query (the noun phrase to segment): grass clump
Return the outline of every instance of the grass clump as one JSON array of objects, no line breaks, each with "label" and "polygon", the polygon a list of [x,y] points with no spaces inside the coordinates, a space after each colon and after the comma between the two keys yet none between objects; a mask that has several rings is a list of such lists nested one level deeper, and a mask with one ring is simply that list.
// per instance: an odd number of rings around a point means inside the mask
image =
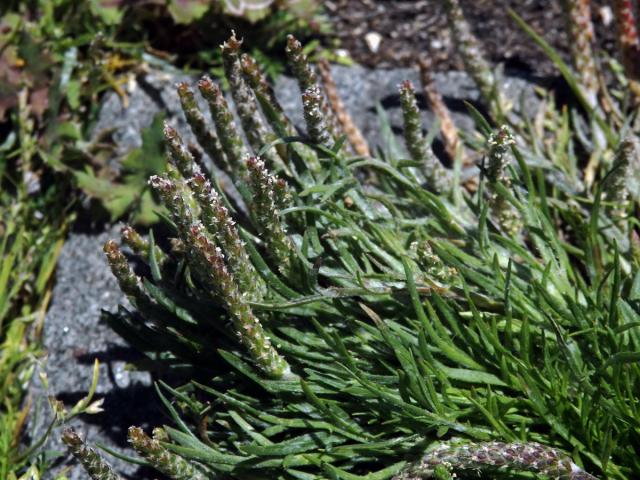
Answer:
[{"label": "grass clump", "polygon": [[[449,149],[455,169],[446,170],[425,141],[416,111],[413,86],[401,85],[409,158],[354,156],[362,137],[340,134],[344,112],[336,112],[294,38],[288,38],[288,54],[301,89],[307,136],[296,134],[252,61],[240,56],[243,77],[239,78],[235,37],[227,45],[227,74],[235,97],[250,102],[238,109],[242,127],[262,125],[243,136],[216,84],[206,77],[198,85],[211,109],[221,147],[218,166],[229,173],[235,188],[222,184],[216,170],[206,171],[193,160],[174,130],[167,128],[170,164],[166,173],[149,181],[167,209],[166,225],[173,233],[172,241],[159,245],[125,230],[124,240],[148,266],[147,274],[139,277],[113,241],[104,246],[112,269],[134,307],[107,316],[113,328],[151,357],[193,378],[177,389],[160,382],[157,390],[171,420],[150,438],[136,428],[130,430],[130,442],[148,463],[173,478],[386,479],[449,478],[477,470],[508,479],[529,470],[550,477],[632,479],[640,475],[638,403],[640,399],[640,246],[636,218],[637,127],[625,77],[615,86],[599,85],[594,103],[592,79],[575,75],[533,30],[532,37],[551,55],[581,103],[580,108],[561,106],[551,92],[541,92],[536,111],[515,108],[480,54],[479,44],[465,23],[457,1],[447,1],[452,29],[492,117],[487,119],[470,106],[477,130],[460,133],[461,143]],[[461,183],[464,158],[479,161],[480,177]],[[190,122],[198,138],[205,138],[200,121]]]},{"label": "grass clump", "polygon": [[[32,378],[38,361],[42,356],[41,339],[44,317],[50,298],[54,268],[62,245],[67,223],[56,192],[51,189],[41,195],[31,196],[29,190],[36,174],[32,171],[14,167],[16,162],[11,162],[6,151],[0,151],[0,277],[0,478],[11,480],[23,475],[37,474],[41,466],[30,449],[21,448],[27,416],[32,411],[32,399],[26,397],[26,390]],[[28,167],[30,159],[29,148],[17,151],[20,165]],[[22,129],[28,129],[26,117],[22,115]]]}]

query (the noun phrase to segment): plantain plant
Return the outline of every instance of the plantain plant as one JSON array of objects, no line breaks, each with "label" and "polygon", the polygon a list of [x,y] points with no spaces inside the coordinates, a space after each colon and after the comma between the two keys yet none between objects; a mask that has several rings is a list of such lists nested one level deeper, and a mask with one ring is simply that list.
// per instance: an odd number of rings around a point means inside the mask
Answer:
[{"label": "plantain plant", "polygon": [[[219,87],[206,76],[196,86],[210,107],[212,126],[198,109],[191,85],[177,87],[190,128],[217,168],[208,168],[168,124],[165,131],[169,162],[167,173],[148,180],[168,211],[163,220],[172,234],[168,242],[144,238],[129,226],[123,230],[122,243],[149,267],[136,274],[117,242],[105,244],[106,258],[132,306],[106,315],[113,328],[153,359],[192,378],[177,389],[159,381],[156,389],[170,419],[150,436],[133,426],[128,438],[144,462],[173,479],[390,479],[450,478],[483,472],[498,478],[531,478],[526,472],[560,479],[631,479],[640,476],[640,241],[637,230],[638,125],[627,74],[611,59],[614,84],[588,84],[511,11],[512,16],[555,61],[579,102],[572,107],[544,90],[533,112],[505,96],[456,0],[445,1],[454,37],[492,117],[486,118],[469,105],[477,129],[458,132],[430,78],[428,62],[421,62],[426,97],[436,106],[454,168],[447,168],[434,154],[420,122],[413,84],[400,85],[408,159],[386,155],[370,156],[352,122],[323,86],[294,38],[289,36],[286,53],[301,90],[307,132],[301,135],[286,117],[253,59],[240,53],[241,42],[233,36],[221,49],[239,124]],[[95,479],[118,477],[70,431],[64,437]],[[465,178],[466,162],[475,160],[481,169],[477,178]],[[332,84],[325,64],[322,73],[324,84]]]}]

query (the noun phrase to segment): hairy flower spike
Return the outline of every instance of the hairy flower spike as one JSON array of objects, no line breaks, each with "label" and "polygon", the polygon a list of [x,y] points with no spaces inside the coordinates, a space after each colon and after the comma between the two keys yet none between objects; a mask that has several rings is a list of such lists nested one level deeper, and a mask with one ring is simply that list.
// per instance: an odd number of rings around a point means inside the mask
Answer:
[{"label": "hairy flower spike", "polygon": [[229,109],[228,105],[219,87],[210,78],[205,76],[197,83],[200,91],[208,103],[210,110],[216,126],[216,130],[231,169],[230,173],[235,174],[236,169],[241,166],[243,157],[247,152],[246,148],[239,134],[233,119],[233,115]]},{"label": "hairy flower spike", "polygon": [[318,86],[313,86],[304,91],[302,95],[302,100],[304,112],[304,116],[306,123],[309,137],[316,143],[325,146],[329,146],[331,142],[331,136],[328,129],[327,120],[322,109],[322,95]]},{"label": "hairy flower spike", "polygon": [[213,243],[206,234],[204,226],[200,223],[195,223],[190,228],[187,241],[193,257],[193,262],[198,261],[208,273],[208,279],[224,303],[230,315],[237,333],[242,344],[246,347],[256,364],[268,375],[274,378],[280,378],[290,376],[290,368],[286,361],[277,351],[270,341],[260,322],[255,316],[247,302],[245,296],[239,289],[234,277],[227,268],[222,250]]},{"label": "hairy flower spike", "polygon": [[603,186],[607,201],[614,205],[614,217],[619,220],[624,214],[629,204],[629,197],[630,193],[627,181],[633,174],[633,168],[640,164],[639,158],[640,150],[636,140],[631,137],[626,137],[620,144],[616,153],[611,172],[608,176]]},{"label": "hairy flower spike", "polygon": [[[222,46],[222,56],[225,75],[229,83],[233,100],[244,131],[252,148],[256,153],[266,144],[276,139],[275,135],[267,130],[258,107],[255,95],[244,78],[239,58],[239,54],[242,40],[238,40],[234,33]],[[266,160],[272,165],[281,165],[282,163],[275,149],[269,148],[264,154]]]},{"label": "hairy flower spike", "polygon": [[626,75],[629,81],[629,86],[635,97],[636,101],[640,103],[640,64],[638,60],[640,57],[640,38],[638,34],[638,25],[632,0],[614,0],[614,5],[618,34],[618,42]]},{"label": "hairy flower spike", "polygon": [[339,123],[328,103],[318,80],[316,73],[309,64],[306,56],[304,55],[301,43],[291,35],[287,35],[287,41],[286,52],[289,64],[298,82],[299,88],[302,93],[306,92],[311,89],[317,87],[319,96],[318,98],[319,108],[325,119],[327,129],[334,139],[340,136]]},{"label": "hairy flower spike", "polygon": [[188,123],[198,142],[216,165],[226,165],[227,161],[225,154],[219,139],[212,129],[207,126],[204,116],[200,110],[197,103],[193,92],[184,81],[177,85],[177,91],[181,104],[184,113]]},{"label": "hairy flower spike", "polygon": [[593,108],[597,108],[597,102],[598,84],[597,68],[592,48],[594,40],[594,31],[591,17],[590,0],[564,0],[565,9],[567,13],[567,17],[569,36],[569,43],[574,67],[579,77],[586,98],[589,104]]},{"label": "hairy flower spike", "polygon": [[153,175],[149,180],[149,184],[160,196],[171,214],[172,219],[180,231],[185,231],[199,215],[196,206],[195,199],[185,198],[189,193],[183,183],[161,176]]},{"label": "hairy flower spike", "polygon": [[[287,116],[276,98],[272,88],[268,83],[255,60],[247,54],[241,55],[241,64],[244,75],[264,110],[269,109],[273,118],[268,115],[266,116],[273,130],[280,136],[297,136],[298,132]],[[307,169],[313,171],[319,171],[319,164],[317,159],[317,155],[309,146],[298,143],[293,143],[288,145],[281,144],[276,147],[283,159],[287,160],[287,149],[291,149],[303,162],[303,169]]]},{"label": "hairy flower spike", "polygon": [[[151,246],[149,242],[140,235],[134,228],[129,225],[125,225],[121,231],[121,236],[123,243],[129,247],[133,252],[145,258],[149,258]],[[163,263],[166,258],[163,251],[159,247],[155,246],[154,253],[156,259],[159,263]]]},{"label": "hairy flower spike", "polygon": [[515,142],[507,126],[502,126],[499,130],[491,135],[488,140],[488,148],[486,172],[487,184],[487,189],[489,193],[489,204],[491,213],[498,224],[504,231],[511,235],[515,235],[522,229],[522,223],[519,213],[511,203],[499,193],[497,186],[499,184],[508,190],[511,186],[511,182],[505,171],[509,161],[509,152],[511,147]]},{"label": "hairy flower spike", "polygon": [[294,259],[296,255],[294,246],[285,229],[280,219],[280,210],[284,199],[282,193],[284,188],[276,178],[268,173],[263,161],[256,157],[250,157],[246,162],[248,173],[248,183],[254,195],[252,205],[250,206],[256,222],[261,230],[269,251],[278,265],[281,272],[286,276],[291,273]]},{"label": "hairy flower spike", "polygon": [[62,440],[67,446],[72,454],[81,464],[92,480],[122,480],[102,458],[95,450],[87,446],[77,433],[71,428],[66,428],[62,434]]},{"label": "hairy flower spike", "polygon": [[400,98],[403,115],[405,142],[410,155],[415,160],[423,162],[424,167],[423,172],[426,178],[428,187],[439,192],[447,191],[450,184],[449,174],[445,168],[435,156],[427,143],[422,131],[422,123],[415,95],[414,87],[410,81],[405,81],[400,86]]},{"label": "hairy flower spike", "polygon": [[428,276],[442,283],[446,284],[451,283],[458,271],[455,268],[446,266],[440,257],[434,253],[431,244],[427,241],[421,241],[419,242],[415,242],[411,245],[411,249],[414,253],[420,266]]},{"label": "hairy flower spike", "polygon": [[298,82],[300,91],[304,92],[310,88],[318,86],[318,82],[317,75],[310,66],[306,57],[303,52],[302,45],[293,35],[287,35],[287,44],[285,50],[289,63],[294,75]]},{"label": "hairy flower spike", "polygon": [[493,106],[494,96],[494,91],[498,96],[497,100],[501,105],[505,102],[499,97],[501,97],[491,65],[489,64],[479,41],[473,33],[469,24],[465,18],[458,0],[445,0],[445,5],[449,27],[458,51],[462,59],[466,69],[480,91],[482,97],[486,103]]},{"label": "hairy flower spike", "polygon": [[199,168],[191,152],[184,145],[180,136],[177,131],[166,122],[165,121],[164,130],[164,135],[168,149],[170,158],[172,162],[177,168],[182,176],[187,178],[200,171]]},{"label": "hairy flower spike", "polygon": [[142,237],[134,228],[129,225],[125,225],[121,230],[121,234],[123,242],[137,254],[142,256],[147,257],[149,252],[149,242]]},{"label": "hairy flower spike", "polygon": [[140,278],[134,273],[126,258],[115,241],[109,240],[104,245],[103,249],[112,272],[116,278],[121,289],[126,295],[135,299],[140,299],[146,296],[143,292]]},{"label": "hairy flower spike", "polygon": [[500,181],[506,181],[507,179],[504,174],[506,168],[509,162],[508,154],[512,146],[515,142],[511,133],[507,126],[502,126],[499,130],[491,135],[488,140],[488,157],[486,171],[486,175],[489,182],[494,183]]},{"label": "hairy flower spike", "polygon": [[174,480],[206,480],[207,477],[198,469],[181,457],[171,452],[160,444],[160,442],[147,436],[141,428],[137,427],[130,427],[128,433],[128,438],[129,442],[137,452],[155,468],[162,473]]},{"label": "hairy flower spike", "polygon": [[596,480],[596,477],[589,474],[575,464],[568,455],[561,451],[534,442],[526,443],[521,443],[483,442],[485,443],[455,444],[443,444],[434,450],[428,453],[418,462],[394,478],[394,480],[417,480],[435,477],[436,468],[443,466],[451,471],[479,470],[495,468],[510,471],[528,471],[544,475],[553,478],[561,478],[569,480]]},{"label": "hairy flower spike", "polygon": [[211,184],[202,174],[198,174],[188,181],[202,210],[202,219],[206,228],[215,238],[227,257],[229,265],[241,289],[250,294],[253,301],[261,298],[264,286],[247,253],[243,242],[240,238],[237,228],[228,211],[224,206],[218,194],[211,188]]},{"label": "hairy flower spike", "polygon": [[285,114],[280,104],[276,98],[272,88],[267,81],[254,58],[246,53],[241,55],[240,62],[245,78],[253,90],[255,95],[261,102],[265,102],[270,105],[277,116],[278,121],[285,129],[286,135],[294,136],[297,134],[296,129]]},{"label": "hairy flower spike", "polygon": [[160,427],[157,427],[152,430],[152,436],[153,440],[160,442],[166,442],[170,441],[170,438],[168,434],[164,428]]}]

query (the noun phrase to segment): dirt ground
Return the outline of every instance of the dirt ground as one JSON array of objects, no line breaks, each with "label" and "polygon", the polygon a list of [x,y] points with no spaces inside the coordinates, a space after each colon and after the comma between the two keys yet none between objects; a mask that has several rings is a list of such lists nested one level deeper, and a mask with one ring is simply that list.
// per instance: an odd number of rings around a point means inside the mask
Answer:
[{"label": "dirt ground", "polygon": [[[373,67],[385,68],[414,65],[415,54],[426,52],[430,54],[437,70],[462,69],[461,61],[455,53],[447,26],[442,0],[332,0],[324,2],[325,8],[332,19],[343,48],[347,49],[358,63]],[[507,69],[517,69],[540,75],[556,74],[554,67],[544,54],[508,15],[507,8],[512,8],[567,58],[566,20],[561,0],[459,0],[477,36],[483,42],[488,58],[495,62],[504,62]],[[611,52],[615,46],[613,33],[615,28],[606,0],[593,0],[592,13],[598,45]],[[371,47],[379,40],[377,49]]]}]

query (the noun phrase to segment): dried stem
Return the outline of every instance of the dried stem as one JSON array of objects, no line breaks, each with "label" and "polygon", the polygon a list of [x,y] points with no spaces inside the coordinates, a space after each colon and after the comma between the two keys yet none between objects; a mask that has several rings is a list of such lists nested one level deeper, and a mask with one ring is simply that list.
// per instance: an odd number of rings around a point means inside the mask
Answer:
[{"label": "dried stem", "polygon": [[[420,77],[424,93],[432,110],[440,122],[440,129],[444,142],[445,150],[452,161],[455,160],[459,148],[463,149],[459,139],[458,131],[452,119],[451,114],[442,97],[438,90],[432,74],[432,67],[430,59],[426,55],[419,58]],[[465,153],[462,149],[461,154]],[[466,163],[464,159],[462,163]]]},{"label": "dried stem", "polygon": [[318,68],[327,97],[331,108],[335,114],[342,129],[346,135],[356,154],[362,156],[371,156],[368,145],[361,132],[347,111],[341,99],[332,75],[329,62],[324,59],[318,62]]}]

